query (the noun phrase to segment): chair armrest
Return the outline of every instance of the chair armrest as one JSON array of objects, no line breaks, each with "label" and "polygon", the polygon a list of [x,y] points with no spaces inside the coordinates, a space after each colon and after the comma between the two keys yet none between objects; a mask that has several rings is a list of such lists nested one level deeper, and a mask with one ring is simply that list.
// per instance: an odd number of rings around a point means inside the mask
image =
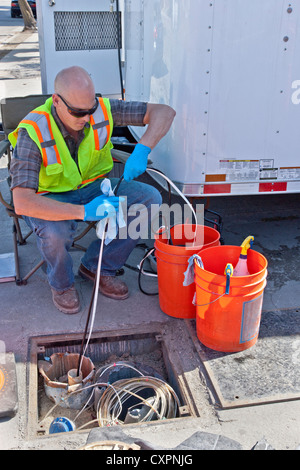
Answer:
[{"label": "chair armrest", "polygon": [[123,151],[115,149],[112,149],[111,152],[112,157],[119,162],[125,164],[130,155],[130,153]]},{"label": "chair armrest", "polygon": [[2,203],[7,210],[13,212],[14,212],[14,209],[12,205],[6,202],[2,195],[1,190],[0,193],[0,203]]},{"label": "chair armrest", "polygon": [[10,146],[10,143],[8,139],[6,139],[0,142],[0,159],[4,154],[9,148]]},{"label": "chair armrest", "polygon": [[[131,154],[127,152],[115,149],[112,149],[111,152],[112,157],[119,162],[125,164],[127,160]],[[152,164],[151,158],[150,160],[148,157],[148,164]]]}]

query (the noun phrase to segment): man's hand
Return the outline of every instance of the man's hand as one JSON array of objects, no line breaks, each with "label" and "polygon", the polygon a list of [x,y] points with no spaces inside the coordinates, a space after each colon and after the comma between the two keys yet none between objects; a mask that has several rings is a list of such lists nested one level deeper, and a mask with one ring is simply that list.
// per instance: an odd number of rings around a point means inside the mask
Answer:
[{"label": "man's hand", "polygon": [[103,219],[107,217],[115,215],[119,207],[119,204],[123,199],[115,196],[108,196],[102,195],[97,197],[85,205],[84,206],[84,221],[98,221]]},{"label": "man's hand", "polygon": [[147,167],[148,156],[152,149],[142,144],[138,143],[135,147],[134,151],[132,153],[126,162],[124,172],[124,180],[128,182],[139,176],[145,172]]}]

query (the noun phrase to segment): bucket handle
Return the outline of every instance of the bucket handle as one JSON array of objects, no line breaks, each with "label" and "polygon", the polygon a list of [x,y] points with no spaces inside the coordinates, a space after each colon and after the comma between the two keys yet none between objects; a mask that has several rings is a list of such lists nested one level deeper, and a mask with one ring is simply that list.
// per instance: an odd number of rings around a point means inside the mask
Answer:
[{"label": "bucket handle", "polygon": [[[226,295],[226,292],[222,294],[214,300],[205,304],[197,304],[195,300],[196,295],[196,291],[195,294],[194,299],[192,303],[193,303],[193,305],[197,307],[198,305],[199,307],[206,306],[212,304],[217,301],[221,298]],[[214,293],[213,293],[211,294],[218,295]]]},{"label": "bucket handle", "polygon": [[[200,307],[209,305],[217,301],[221,298],[226,295],[229,295],[230,287],[230,279],[233,274],[233,268],[232,264],[228,263],[225,268],[224,275],[226,275],[226,285],[225,292],[218,297],[214,300],[205,304],[198,304],[195,302],[196,292],[195,294],[193,302],[193,305],[198,306]],[[212,292],[213,295],[219,295],[217,294]],[[203,268],[203,263],[201,267]],[[202,264],[202,259],[201,262]]]},{"label": "bucket handle", "polygon": [[[227,295],[225,290],[225,292],[218,297],[214,300],[205,304],[198,304],[195,302],[196,292],[192,303],[194,304],[192,305],[198,306],[200,307],[209,305],[217,301],[224,296]],[[206,290],[202,287],[201,287],[204,291],[210,294],[214,295],[218,295],[218,294],[214,292],[210,292]],[[258,291],[251,293],[251,295],[256,295],[256,294],[261,291]],[[264,288],[265,288],[267,282],[265,280],[263,289]],[[197,285],[199,286],[198,283]]]}]

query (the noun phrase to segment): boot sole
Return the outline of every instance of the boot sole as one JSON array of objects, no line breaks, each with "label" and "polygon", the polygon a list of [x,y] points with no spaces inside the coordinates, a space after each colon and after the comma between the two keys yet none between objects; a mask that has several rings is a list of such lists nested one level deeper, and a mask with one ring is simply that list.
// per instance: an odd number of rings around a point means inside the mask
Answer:
[{"label": "boot sole", "polygon": [[67,315],[72,315],[80,312],[80,306],[72,309],[66,308],[65,308],[61,306],[53,299],[52,299],[55,306],[59,311]]},{"label": "boot sole", "polygon": [[[103,290],[103,289],[100,285],[99,288],[99,292],[103,295],[109,298],[116,300],[124,300],[128,298],[129,296],[129,292],[125,293],[127,294],[120,295],[114,294],[110,294]],[[83,273],[79,268],[78,273],[84,280],[88,280],[92,282],[94,282],[94,277],[90,276],[89,275],[84,273]]]},{"label": "boot sole", "polygon": [[129,293],[123,294],[122,296],[120,295],[113,294],[109,294],[102,290],[100,286],[99,288],[99,292],[103,295],[109,298],[116,300],[124,300],[128,298],[129,297]]}]

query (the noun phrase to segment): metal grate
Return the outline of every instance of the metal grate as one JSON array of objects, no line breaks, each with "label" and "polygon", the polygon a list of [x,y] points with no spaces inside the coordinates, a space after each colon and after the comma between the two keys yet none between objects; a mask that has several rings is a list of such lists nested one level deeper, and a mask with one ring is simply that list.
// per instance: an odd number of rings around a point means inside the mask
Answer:
[{"label": "metal grate", "polygon": [[[118,31],[117,12],[54,12],[55,43],[56,51],[92,50],[103,49],[118,49]],[[121,26],[121,13],[119,13],[119,23]],[[120,45],[121,43],[121,30],[120,33]]]}]

